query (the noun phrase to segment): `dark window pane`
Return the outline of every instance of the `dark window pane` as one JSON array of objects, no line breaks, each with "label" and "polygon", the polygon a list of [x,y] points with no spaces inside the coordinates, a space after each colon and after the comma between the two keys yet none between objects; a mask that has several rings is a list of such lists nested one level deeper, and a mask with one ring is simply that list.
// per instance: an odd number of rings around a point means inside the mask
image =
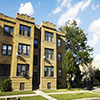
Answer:
[{"label": "dark window pane", "polygon": [[20,44],[19,43],[18,54],[21,54],[22,49],[22,45]]},{"label": "dark window pane", "polygon": [[49,83],[51,82],[47,83],[47,89],[51,89],[51,83]]},{"label": "dark window pane", "polygon": [[7,55],[7,45],[3,45],[2,49],[2,53],[3,55]]},{"label": "dark window pane", "polygon": [[23,55],[26,55],[26,45],[23,45],[22,52]]},{"label": "dark window pane", "polygon": [[58,53],[58,61],[60,62],[62,60],[62,56],[61,53]]},{"label": "dark window pane", "polygon": [[45,57],[51,59],[53,59],[54,54],[54,50],[53,49],[49,49],[45,48]]},{"label": "dark window pane", "polygon": [[19,44],[18,53],[18,54],[27,55],[29,56],[30,54],[30,46],[28,45],[23,44]]},{"label": "dark window pane", "polygon": [[19,68],[21,68],[19,64],[17,67],[17,76],[20,76],[21,74],[21,69]]},{"label": "dark window pane", "polygon": [[8,64],[0,64],[0,76],[10,76],[10,65]]},{"label": "dark window pane", "polygon": [[8,26],[4,26],[4,35],[8,36],[9,32],[9,27]]},{"label": "dark window pane", "polygon": [[58,47],[61,47],[61,39],[58,39]]},{"label": "dark window pane", "polygon": [[45,32],[45,40],[48,41],[53,42],[53,33],[49,32]]},{"label": "dark window pane", "polygon": [[27,46],[27,55],[30,55],[30,46]]},{"label": "dark window pane", "polygon": [[31,30],[31,28],[28,28],[28,32],[27,36],[30,36]]},{"label": "dark window pane", "polygon": [[24,26],[24,34],[23,35],[27,36],[28,31],[26,26]]},{"label": "dark window pane", "polygon": [[13,36],[13,29],[14,28],[10,27],[10,36]]},{"label": "dark window pane", "polygon": [[44,76],[47,77],[53,77],[54,75],[54,68],[51,66],[45,66],[44,69]]},{"label": "dark window pane", "polygon": [[20,83],[20,90],[24,90],[24,84],[26,83]]},{"label": "dark window pane", "polygon": [[12,53],[12,46],[8,46],[8,55],[11,55]]},{"label": "dark window pane", "polygon": [[20,33],[18,34],[26,36],[30,36],[31,30],[31,28],[27,26],[21,25],[20,26]]},{"label": "dark window pane", "polygon": [[20,25],[20,34],[19,32],[20,35],[23,34],[23,27],[24,26]]},{"label": "dark window pane", "polygon": [[29,65],[27,64],[18,64],[17,67],[17,76],[21,76],[25,77],[29,76]]},{"label": "dark window pane", "polygon": [[38,47],[38,40],[36,39],[34,39],[34,49],[37,49]]},{"label": "dark window pane", "polygon": [[4,26],[4,35],[9,36],[13,36],[13,27],[8,26]]}]

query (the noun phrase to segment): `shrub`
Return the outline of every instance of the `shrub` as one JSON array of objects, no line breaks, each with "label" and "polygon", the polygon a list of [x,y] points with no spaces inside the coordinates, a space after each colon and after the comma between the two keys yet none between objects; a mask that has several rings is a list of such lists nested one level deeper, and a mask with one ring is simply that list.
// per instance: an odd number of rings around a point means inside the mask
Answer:
[{"label": "shrub", "polygon": [[9,79],[5,79],[1,81],[0,84],[0,89],[2,92],[11,91],[11,80]]},{"label": "shrub", "polygon": [[67,89],[71,90],[69,89],[71,89],[71,85],[70,82],[67,82]]}]

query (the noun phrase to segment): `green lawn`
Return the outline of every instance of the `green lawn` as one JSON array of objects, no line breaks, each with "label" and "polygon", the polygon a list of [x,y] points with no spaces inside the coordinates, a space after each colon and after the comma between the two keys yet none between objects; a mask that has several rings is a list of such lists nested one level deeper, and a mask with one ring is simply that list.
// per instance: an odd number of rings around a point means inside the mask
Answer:
[{"label": "green lawn", "polygon": [[2,99],[0,99],[1,100],[6,100],[4,98]]},{"label": "green lawn", "polygon": [[69,90],[67,89],[63,89],[51,90],[42,90],[43,92],[48,93],[59,92],[63,92],[76,91],[83,90],[85,89],[78,88],[74,88]]},{"label": "green lawn", "polygon": [[[19,96],[20,100],[49,100],[41,96],[30,96],[28,97],[20,97]],[[0,99],[1,100],[6,100],[4,98],[2,99]]]},{"label": "green lawn", "polygon": [[20,100],[49,100],[41,96],[33,96],[31,97],[20,97]]},{"label": "green lawn", "polygon": [[99,94],[85,93],[76,93],[72,94],[73,93],[69,94],[57,94],[49,95],[59,100],[70,100],[75,99],[86,98],[99,97],[100,97],[100,95]]},{"label": "green lawn", "polygon": [[6,92],[1,92],[0,90],[0,96],[6,96],[13,95],[26,94],[36,94],[34,92],[30,91],[18,91]]}]

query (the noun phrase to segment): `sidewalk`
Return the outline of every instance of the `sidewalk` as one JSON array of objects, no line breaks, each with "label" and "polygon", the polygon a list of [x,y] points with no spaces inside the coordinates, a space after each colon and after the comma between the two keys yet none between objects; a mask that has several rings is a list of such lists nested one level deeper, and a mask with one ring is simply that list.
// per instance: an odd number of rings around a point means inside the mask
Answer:
[{"label": "sidewalk", "polygon": [[48,96],[48,94],[43,92],[39,90],[35,91],[33,91],[37,94],[43,96],[43,97],[48,99],[49,100],[58,100],[50,96]]}]

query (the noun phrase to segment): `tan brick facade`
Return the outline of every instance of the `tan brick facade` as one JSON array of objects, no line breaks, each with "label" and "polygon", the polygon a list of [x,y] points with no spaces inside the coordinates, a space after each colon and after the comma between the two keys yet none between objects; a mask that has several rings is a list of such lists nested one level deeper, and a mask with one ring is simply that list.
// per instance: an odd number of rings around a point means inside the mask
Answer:
[{"label": "tan brick facade", "polygon": [[[63,33],[61,33],[56,30],[56,26],[51,23],[47,22],[42,22],[40,26],[36,25],[35,23],[35,19],[23,14],[22,15],[18,14],[17,13],[16,19],[0,14],[0,67],[3,72],[4,68],[2,67],[7,65],[7,67],[10,66],[6,71],[10,73],[8,76],[8,74],[4,75],[5,74],[0,74],[1,75],[0,77],[10,77],[12,81],[12,88],[14,91],[23,89],[23,90],[42,89],[58,89],[56,88],[60,86],[56,86],[59,85],[58,82],[58,80],[60,84],[63,89],[66,85],[65,77],[63,67],[62,69],[62,64],[65,52],[65,34]],[[51,49],[52,52],[53,50],[53,53],[51,53],[47,56],[49,57],[53,56],[53,59],[45,59],[45,48],[49,49],[49,53]],[[4,35],[4,30],[12,31],[12,29],[8,27],[13,27],[13,35],[11,36]],[[46,41],[45,39],[46,37],[45,32],[50,32],[48,33],[48,37],[50,35],[49,40],[52,39],[53,39],[51,43],[51,41]],[[61,40],[61,47],[58,47],[58,38],[62,39]],[[58,55],[59,51],[61,55],[61,60],[62,61],[58,62]],[[61,77],[59,77],[58,72],[59,67],[61,70]],[[25,73],[25,75],[28,74],[28,77],[24,77],[21,73]],[[9,57],[11,45],[12,46],[12,50],[11,51],[12,53]],[[34,43],[38,43],[37,44],[36,50],[35,47]],[[52,33],[52,37],[50,33]],[[28,53],[29,51],[29,55],[27,55]],[[19,53],[22,52],[21,54]],[[27,37],[26,35],[27,33]],[[29,37],[28,35],[29,33]],[[36,58],[36,62],[35,60]],[[49,74],[49,78],[48,76]]]}]

